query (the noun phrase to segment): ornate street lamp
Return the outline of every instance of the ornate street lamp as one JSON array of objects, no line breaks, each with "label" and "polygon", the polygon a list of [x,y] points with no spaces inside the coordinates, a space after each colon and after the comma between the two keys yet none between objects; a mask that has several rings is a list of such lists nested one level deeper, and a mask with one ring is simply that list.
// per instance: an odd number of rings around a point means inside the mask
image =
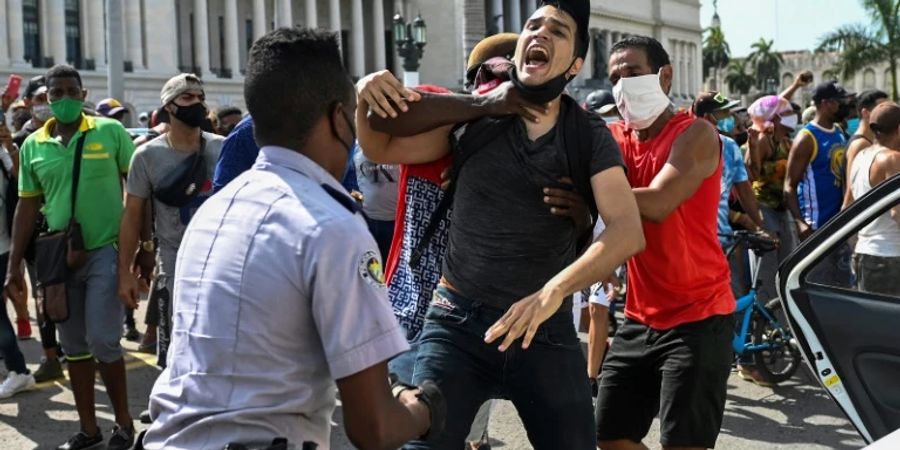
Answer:
[{"label": "ornate street lamp", "polygon": [[418,70],[420,65],[419,62],[423,55],[424,47],[427,42],[427,30],[426,25],[420,14],[410,23],[406,22],[399,12],[393,17],[393,35],[398,54],[403,59],[404,79],[404,85],[410,87],[417,86],[419,82]]}]

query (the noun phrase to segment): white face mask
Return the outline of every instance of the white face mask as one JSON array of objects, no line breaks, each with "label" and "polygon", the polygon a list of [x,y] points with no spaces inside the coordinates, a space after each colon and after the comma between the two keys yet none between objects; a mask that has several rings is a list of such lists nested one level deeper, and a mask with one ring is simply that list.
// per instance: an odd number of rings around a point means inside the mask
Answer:
[{"label": "white face mask", "polygon": [[52,117],[52,112],[49,105],[45,104],[41,104],[37,105],[33,105],[32,112],[33,116],[41,122],[45,122]]},{"label": "white face mask", "polygon": [[796,115],[790,115],[788,116],[781,116],[780,121],[781,125],[792,130],[796,129],[798,125],[798,120]]},{"label": "white face mask", "polygon": [[668,108],[671,103],[667,95],[663,92],[660,82],[660,74],[650,74],[646,75],[619,79],[618,83],[613,87],[613,93],[619,112],[628,128],[636,130],[643,130],[649,128],[658,117]]}]

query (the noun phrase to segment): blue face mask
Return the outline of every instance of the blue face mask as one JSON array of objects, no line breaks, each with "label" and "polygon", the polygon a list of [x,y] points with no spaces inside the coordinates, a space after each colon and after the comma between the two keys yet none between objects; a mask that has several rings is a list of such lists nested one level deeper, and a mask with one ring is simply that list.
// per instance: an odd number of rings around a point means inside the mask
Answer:
[{"label": "blue face mask", "polygon": [[858,118],[852,118],[854,119],[849,119],[847,122],[847,133],[851,135],[855,134],[856,132],[859,128],[860,123],[860,119]]},{"label": "blue face mask", "polygon": [[718,120],[717,125],[718,130],[723,133],[727,134],[731,134],[735,127],[735,120],[733,116],[731,116]]}]

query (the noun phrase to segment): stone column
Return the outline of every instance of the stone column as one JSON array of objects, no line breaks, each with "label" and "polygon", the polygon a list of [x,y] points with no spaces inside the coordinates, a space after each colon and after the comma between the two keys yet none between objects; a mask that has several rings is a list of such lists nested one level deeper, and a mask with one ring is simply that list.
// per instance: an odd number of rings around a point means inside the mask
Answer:
[{"label": "stone column", "polygon": [[[178,72],[179,63],[178,58],[179,37],[174,31],[175,25],[172,21],[178,18],[176,0],[152,0],[153,7],[152,14],[146,14],[146,30],[162,30],[169,29],[173,32],[160,33],[147,41],[147,68],[152,71],[169,77]],[[104,0],[90,0],[101,4]],[[102,23],[102,16],[98,20]]]},{"label": "stone column", "polygon": [[26,64],[24,60],[24,40],[22,0],[6,0],[7,25],[8,37],[8,47],[10,64],[14,66],[23,66]]},{"label": "stone column", "polygon": [[352,10],[352,28],[350,32],[352,41],[351,58],[351,75],[355,77],[361,77],[365,75],[365,53],[364,28],[362,0],[351,0]]},{"label": "stone column", "polygon": [[521,4],[519,0],[507,0],[507,5],[505,9],[507,12],[504,19],[505,27],[507,31],[518,33],[522,30]]},{"label": "stone column", "polygon": [[230,70],[232,79],[240,76],[240,57],[239,57],[237,0],[225,0],[225,11],[224,22],[225,44],[226,46],[224,67]]},{"label": "stone column", "polygon": [[680,72],[680,80],[679,84],[681,92],[682,97],[687,97],[689,94],[688,83],[688,79],[687,58],[685,44],[683,41],[679,41],[678,45]]},{"label": "stone column", "polygon": [[[9,51],[7,25],[6,17],[2,19],[0,19],[0,67],[6,67],[10,65]],[[7,11],[7,4],[6,0],[0,0],[0,10]]]},{"label": "stone column", "polygon": [[253,36],[254,40],[258,39],[266,34],[267,28],[265,0],[253,0]]},{"label": "stone column", "polygon": [[141,19],[140,2],[134,0],[124,1],[124,11],[126,27],[125,26],[126,40],[126,61],[130,61],[135,70],[144,68],[143,48],[141,24]]},{"label": "stone column", "polygon": [[373,0],[373,25],[375,60],[375,70],[381,70],[386,68],[386,53],[384,13],[383,0]]},{"label": "stone column", "polygon": [[608,66],[609,59],[611,55],[611,49],[614,42],[612,42],[612,33],[608,30],[603,30],[604,48],[604,54],[606,59],[606,63]]},{"label": "stone column", "polygon": [[[504,25],[505,19],[503,3],[503,0],[491,0],[490,10],[489,25],[488,29],[496,28],[499,33],[503,33],[505,29]],[[498,20],[494,20],[498,16],[503,16]]]},{"label": "stone column", "polygon": [[337,37],[341,46],[343,46],[343,42],[340,42],[341,38],[341,34],[342,26],[341,21],[340,4],[340,0],[330,0],[329,5],[329,29],[337,34]]},{"label": "stone column", "polygon": [[317,9],[317,0],[305,0],[305,25],[310,28],[318,28],[317,20],[318,16]]},{"label": "stone column", "polygon": [[104,69],[107,65],[105,30],[106,26],[104,22],[104,0],[89,0],[83,4],[88,10],[89,25],[81,30],[83,33],[90,34],[90,58],[94,59],[95,68],[98,70]]},{"label": "stone column", "polygon": [[46,50],[45,55],[53,58],[54,64],[63,64],[67,63],[67,58],[65,28],[65,12],[63,0],[45,0],[41,3],[46,6],[46,13],[43,17],[44,21],[40,24],[46,31],[42,37],[46,37],[46,43],[44,47]]},{"label": "stone column", "polygon": [[203,78],[211,78],[210,66],[208,20],[207,0],[194,0],[194,28],[195,40],[193,43],[193,48],[195,57],[194,60],[199,72],[197,75]]},{"label": "stone column", "polygon": [[276,27],[294,27],[293,21],[291,0],[275,0],[275,23]]}]

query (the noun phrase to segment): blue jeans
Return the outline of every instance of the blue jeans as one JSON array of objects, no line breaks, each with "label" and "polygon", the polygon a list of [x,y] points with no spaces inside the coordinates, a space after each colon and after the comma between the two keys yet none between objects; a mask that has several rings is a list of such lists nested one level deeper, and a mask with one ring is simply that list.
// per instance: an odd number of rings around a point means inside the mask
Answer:
[{"label": "blue jeans", "polygon": [[[16,334],[8,316],[6,305],[4,304],[0,309],[0,353],[3,356],[5,365],[8,371],[14,371],[19,374],[24,374],[28,372],[23,354],[19,348]],[[5,273],[8,263],[9,253],[5,253],[0,256],[0,269]]]},{"label": "blue jeans", "polygon": [[420,337],[413,381],[418,384],[431,379],[439,386],[447,400],[447,420],[444,433],[433,442],[412,441],[404,449],[425,449],[458,450],[464,447],[464,442],[479,407],[489,398],[507,398],[514,404],[524,425],[530,441],[536,450],[562,449],[573,450],[595,450],[596,444],[590,388],[586,374],[586,362],[573,326],[571,308],[563,308],[540,327],[529,350],[522,350],[519,341],[504,353],[497,350],[499,343],[489,345],[484,343],[483,337],[488,328],[502,316],[504,311],[487,306],[440,286],[426,315],[426,321]]}]

